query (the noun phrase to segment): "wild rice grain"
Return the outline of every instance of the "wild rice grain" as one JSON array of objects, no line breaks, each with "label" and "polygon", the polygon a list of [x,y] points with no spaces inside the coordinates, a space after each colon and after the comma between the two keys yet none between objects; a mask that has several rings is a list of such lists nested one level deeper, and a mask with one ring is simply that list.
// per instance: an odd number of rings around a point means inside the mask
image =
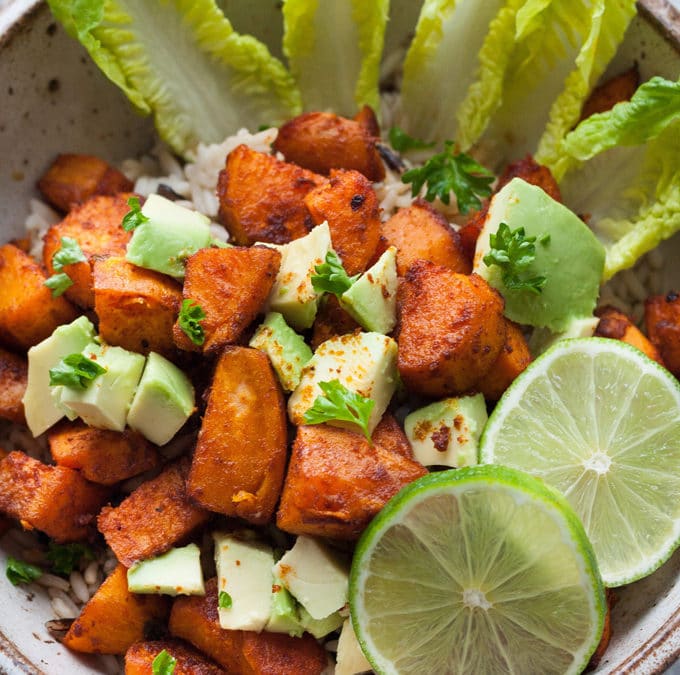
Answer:
[{"label": "wild rice grain", "polygon": [[53,589],[65,592],[69,590],[70,586],[68,581],[58,576],[48,573],[44,573],[38,578],[37,583],[44,587],[48,588],[48,592]]},{"label": "wild rice grain", "polygon": [[89,586],[97,583],[99,578],[99,562],[93,561],[88,564],[83,573],[84,582]]},{"label": "wild rice grain", "polygon": [[72,590],[78,601],[84,604],[90,599],[90,593],[81,573],[77,571],[73,571],[69,578]]},{"label": "wild rice grain", "polygon": [[627,270],[622,275],[628,290],[633,299],[638,302],[643,302],[649,293],[638,277],[634,270]]},{"label": "wild rice grain", "polygon": [[52,598],[51,605],[56,617],[65,619],[70,618],[74,618],[79,615],[79,611],[74,603],[66,596],[60,596]]},{"label": "wild rice grain", "polygon": [[112,655],[101,655],[100,658],[100,662],[105,672],[110,675],[117,675],[122,672],[121,664],[119,662],[118,658]]}]

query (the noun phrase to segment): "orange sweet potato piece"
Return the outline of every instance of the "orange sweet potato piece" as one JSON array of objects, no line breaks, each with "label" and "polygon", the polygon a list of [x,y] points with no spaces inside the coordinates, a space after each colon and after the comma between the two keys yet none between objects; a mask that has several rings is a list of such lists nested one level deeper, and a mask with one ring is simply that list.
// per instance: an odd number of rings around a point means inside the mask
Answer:
[{"label": "orange sweet potato piece", "polygon": [[226,673],[223,669],[203,655],[179,640],[160,640],[156,641],[138,642],[131,645],[125,655],[125,675],[153,675],[152,663],[161,651],[165,651],[176,660],[173,675],[220,675]]},{"label": "orange sweet potato piece", "polygon": [[60,210],[67,211],[73,206],[84,202],[91,197],[97,195],[112,195],[122,192],[131,192],[134,184],[126,176],[103,160],[97,157],[83,154],[59,154],[54,161],[39,180],[37,186],[40,191],[47,201]]},{"label": "orange sweet potato piece", "polygon": [[457,272],[468,274],[471,270],[471,262],[464,254],[458,233],[453,230],[445,218],[428,203],[419,199],[409,207],[401,209],[386,222],[382,224],[382,234],[388,245],[393,245],[398,249],[397,258],[397,273],[403,277],[412,263],[419,259],[427,260]]},{"label": "orange sweet potato piece", "polygon": [[584,103],[581,114],[580,121],[587,118],[593,114],[605,112],[609,110],[617,103],[630,100],[637,88],[640,80],[637,65],[633,67],[597,86],[591,93]]},{"label": "orange sweet potato piece", "polygon": [[70,542],[85,539],[92,533],[92,526],[97,513],[109,494],[107,489],[89,482],[73,469],[57,466],[49,466],[21,452],[13,451],[0,461],[0,512],[19,520],[26,529],[39,529],[58,542]]},{"label": "orange sweet potato piece", "polygon": [[680,294],[672,291],[665,295],[651,296],[645,303],[645,320],[647,333],[651,341],[660,353],[663,363],[674,375],[680,379]]},{"label": "orange sweet potato piece", "polygon": [[[277,250],[262,246],[255,246],[250,248],[237,247],[224,249],[212,248],[199,250],[187,260],[183,293],[184,299],[191,299],[202,308],[206,316],[201,322],[206,337],[201,350],[207,353],[216,353],[225,345],[235,343],[244,331],[262,309],[274,283],[280,264],[281,254]],[[175,342],[181,349],[198,351],[201,347],[194,344],[176,323],[173,330]]]},{"label": "orange sweet potato piece", "polygon": [[341,307],[336,296],[330,294],[326,294],[321,301],[313,327],[313,332],[311,340],[312,349],[314,350],[323,342],[333,337],[351,333],[360,328],[359,324]]},{"label": "orange sweet potato piece", "polygon": [[323,177],[295,165],[279,161],[273,156],[255,151],[241,144],[228,155],[225,169],[219,173],[217,189],[219,204],[219,219],[229,232],[236,244],[249,245],[259,241],[280,244],[286,243],[307,234],[313,224],[303,201],[304,196],[312,189],[324,181]]},{"label": "orange sweet potato piece", "polygon": [[144,354],[154,351],[171,358],[175,351],[172,335],[172,327],[181,307],[182,295],[181,285],[166,275],[139,267],[128,262],[122,257],[110,257],[93,262],[94,307],[99,320],[99,334],[109,344]]},{"label": "orange sweet potato piece", "polygon": [[258,350],[245,347],[226,347],[217,364],[201,429],[188,480],[188,491],[191,497],[208,509],[231,516],[237,516],[256,524],[266,523],[271,517],[279,497],[285,468],[287,443],[285,406],[283,396],[267,356]]},{"label": "orange sweet potato piece", "polygon": [[87,653],[112,654],[125,654],[126,650],[134,643],[144,639],[146,626],[153,622],[165,622],[169,611],[169,599],[160,595],[145,595],[131,593],[128,589],[126,568],[122,565],[118,565],[97,590],[70,627],[63,640],[63,644],[75,651]]},{"label": "orange sweet potato piece", "polygon": [[272,146],[275,150],[282,153],[288,161],[320,174],[328,175],[332,169],[344,169],[360,171],[369,181],[375,182],[383,180],[385,176],[385,170],[376,146],[376,135],[369,132],[365,124],[358,121],[347,119],[330,112],[308,112],[294,118],[280,127],[277,137]]},{"label": "orange sweet potato piece", "polygon": [[11,349],[26,350],[51,335],[55,328],[76,318],[77,313],[74,307],[62,297],[53,298],[51,290],[43,284],[47,277],[34,259],[18,248],[10,244],[0,246],[0,342]]},{"label": "orange sweet potato piece", "polygon": [[358,171],[333,170],[329,181],[311,191],[304,200],[316,225],[328,220],[333,247],[340,257],[348,275],[353,275],[364,271],[372,257],[381,237],[378,199],[371,183]]},{"label": "orange sweet potato piece", "polygon": [[302,426],[298,428],[277,517],[277,526],[290,533],[350,540],[357,539],[370,521],[403,486],[428,472],[412,456],[412,452],[404,433],[394,419],[387,414],[372,433],[373,446],[359,433],[326,425]]},{"label": "orange sweet potato piece", "polygon": [[176,598],[172,607],[169,624],[170,631],[173,635],[187,640],[231,673],[242,675],[319,675],[327,666],[327,658],[323,648],[308,633],[299,638],[280,633],[227,630],[220,628],[217,607],[217,580],[213,578],[206,582],[206,593],[205,597],[189,596]]},{"label": "orange sweet potato piece", "polygon": [[461,275],[426,261],[416,261],[409,269],[399,289],[398,302],[400,317],[398,367],[404,383],[411,391],[434,397],[443,397],[468,391],[486,374],[498,357],[505,341],[506,325],[503,315],[504,304],[501,296],[478,275]]},{"label": "orange sweet potato piece", "polygon": [[111,485],[151,469],[158,465],[160,460],[157,450],[144,437],[130,429],[121,432],[90,427],[80,422],[65,422],[49,431],[48,440],[51,454],[57,465],[79,470],[86,479],[92,482],[105,485]]},{"label": "orange sweet potato piece", "polygon": [[368,105],[363,105],[359,112],[355,115],[354,120],[361,125],[368,134],[378,140],[380,136],[380,127],[374,110]]},{"label": "orange sweet potato piece", "polygon": [[0,348],[0,417],[21,424],[25,424],[25,417],[22,399],[27,386],[27,362],[24,358]]},{"label": "orange sweet potato piece", "polygon": [[192,502],[187,495],[186,478],[189,467],[189,459],[185,458],[166,467],[159,476],[142,484],[116,507],[104,507],[98,518],[98,527],[119,561],[128,567],[140,560],[159,555],[178,543],[185,541],[196,529],[208,520],[209,513]]},{"label": "orange sweet potato piece", "polygon": [[611,306],[607,306],[596,309],[595,313],[600,319],[594,332],[595,336],[621,340],[637,348],[650,358],[663,365],[659,351],[642,333],[628,316]]},{"label": "orange sweet potato piece", "polygon": [[56,273],[52,264],[53,255],[61,248],[61,237],[70,237],[77,241],[87,261],[64,266],[63,270],[74,282],[65,292],[66,298],[86,309],[94,308],[94,298],[92,266],[97,258],[113,256],[124,256],[131,233],[124,230],[121,225],[123,217],[131,210],[126,201],[131,195],[127,193],[121,193],[113,196],[95,196],[71,210],[61,222],[51,226],[44,237],[44,248],[43,252],[44,264],[50,275]]}]

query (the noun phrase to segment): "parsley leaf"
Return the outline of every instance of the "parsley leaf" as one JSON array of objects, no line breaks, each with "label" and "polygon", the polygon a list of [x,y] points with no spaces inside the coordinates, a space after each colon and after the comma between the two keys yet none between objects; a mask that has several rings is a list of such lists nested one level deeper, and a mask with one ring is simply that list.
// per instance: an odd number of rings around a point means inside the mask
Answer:
[{"label": "parsley leaf", "polygon": [[177,660],[164,649],[156,655],[152,663],[152,671],[153,675],[172,675],[176,666]]},{"label": "parsley leaf", "polygon": [[106,369],[94,361],[79,353],[74,353],[65,357],[53,368],[49,369],[49,382],[50,386],[63,385],[75,389],[85,389],[97,376],[106,372]]},{"label": "parsley leaf", "polygon": [[232,599],[230,595],[225,591],[220,591],[218,598],[218,608],[224,609],[231,608],[232,604]]},{"label": "parsley leaf", "polygon": [[52,297],[59,297],[74,283],[72,280],[67,274],[62,272],[62,273],[55,274],[48,278],[43,284],[52,290]]},{"label": "parsley leaf", "polygon": [[370,444],[371,440],[368,430],[368,422],[375,403],[372,399],[364,397],[359,394],[348,389],[336,379],[328,382],[320,382],[319,386],[323,392],[324,396],[317,396],[312,406],[304,413],[304,420],[306,424],[319,424],[331,420],[346,421],[359,425]]},{"label": "parsley leaf", "polygon": [[43,284],[52,290],[52,297],[59,297],[68,288],[73,284],[73,280],[62,270],[65,266],[81,262],[88,262],[77,241],[73,238],[69,237],[61,237],[61,247],[53,254],[52,261],[52,265],[56,273],[47,279]]},{"label": "parsley leaf", "polygon": [[135,229],[144,222],[148,221],[150,219],[142,213],[139,198],[137,197],[130,197],[127,201],[128,206],[132,209],[123,217],[122,226],[125,231],[131,231]]},{"label": "parsley leaf", "polygon": [[430,149],[435,146],[435,142],[429,143],[412,137],[400,128],[395,126],[390,129],[388,136],[391,147],[398,152],[406,152],[414,150]]},{"label": "parsley leaf", "polygon": [[199,322],[207,317],[202,308],[191,299],[184,299],[180,311],[178,318],[178,324],[180,328],[189,338],[193,343],[200,346],[204,343],[205,339],[204,329]]},{"label": "parsley leaf", "polygon": [[6,566],[6,576],[13,585],[26,584],[38,579],[43,573],[39,567],[26,563],[11,556],[8,556]]},{"label": "parsley leaf", "polygon": [[319,265],[315,266],[315,274],[311,276],[311,282],[314,289],[317,293],[327,292],[334,294],[338,297],[350,288],[360,275],[349,277],[346,272],[339,257],[335,251],[331,250],[326,253],[325,262]]},{"label": "parsley leaf", "polygon": [[481,207],[480,197],[488,197],[492,191],[490,186],[494,179],[494,174],[464,153],[453,154],[454,141],[446,141],[444,151],[434,155],[421,167],[413,168],[402,175],[402,183],[412,183],[412,196],[417,196],[423,186],[427,185],[425,199],[431,202],[438,198],[445,204],[449,205],[451,191],[456,195],[459,211],[464,214],[471,210]]},{"label": "parsley leaf", "polygon": [[90,560],[94,560],[94,554],[92,550],[88,545],[80,543],[73,543],[61,545],[50,541],[46,557],[51,563],[53,571],[58,574],[69,575],[78,565],[81,559]]},{"label": "parsley leaf", "polygon": [[524,279],[520,276],[530,265],[535,260],[536,254],[535,242],[537,237],[527,237],[523,226],[511,231],[507,223],[501,222],[496,233],[490,234],[490,252],[484,256],[483,261],[487,266],[496,265],[502,269],[502,282],[508,290],[525,290],[535,294],[541,293],[547,277],[539,276]]}]

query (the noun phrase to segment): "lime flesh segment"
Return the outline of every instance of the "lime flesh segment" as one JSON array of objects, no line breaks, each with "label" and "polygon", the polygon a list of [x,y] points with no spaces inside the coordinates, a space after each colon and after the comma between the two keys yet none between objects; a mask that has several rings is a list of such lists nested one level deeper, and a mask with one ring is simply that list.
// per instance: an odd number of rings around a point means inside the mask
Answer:
[{"label": "lime flesh segment", "polygon": [[580,673],[600,640],[605,606],[604,591],[591,546],[577,517],[561,495],[525,473],[497,466],[478,466],[430,474],[410,484],[393,498],[365,531],[357,546],[350,576],[350,609],[353,625],[362,649],[377,672],[407,674],[486,673]]},{"label": "lime flesh segment", "polygon": [[564,340],[541,356],[513,383],[493,411],[480,442],[480,456],[482,463],[497,463],[520,469],[542,478],[565,495],[581,519],[595,551],[602,576],[608,586],[619,586],[650,574],[668,559],[680,541],[680,382],[636,349],[619,341],[599,338]]}]

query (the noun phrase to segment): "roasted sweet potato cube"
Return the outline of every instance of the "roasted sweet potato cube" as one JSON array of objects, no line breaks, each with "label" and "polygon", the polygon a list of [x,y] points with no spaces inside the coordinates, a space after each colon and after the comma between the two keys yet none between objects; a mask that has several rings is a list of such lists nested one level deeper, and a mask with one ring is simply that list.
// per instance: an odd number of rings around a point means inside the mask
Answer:
[{"label": "roasted sweet potato cube", "polygon": [[[205,337],[202,348],[205,353],[216,353],[225,345],[237,342],[242,333],[262,309],[274,283],[280,264],[281,254],[277,250],[262,246],[255,246],[249,248],[237,247],[225,249],[213,248],[199,250],[187,260],[183,294],[185,299],[190,299],[201,307],[206,316],[201,322]],[[173,330],[175,344],[186,351],[199,349],[176,323]]]},{"label": "roasted sweet potato cube", "polygon": [[401,209],[386,222],[382,224],[382,234],[388,244],[397,247],[397,273],[403,277],[412,263],[419,259],[427,260],[457,272],[468,274],[471,270],[471,262],[464,254],[458,233],[451,227],[444,217],[429,204],[422,200],[416,200],[411,206]]},{"label": "roasted sweet potato cube", "polygon": [[605,112],[611,109],[617,103],[630,100],[637,88],[640,80],[637,65],[634,66],[620,74],[611,78],[598,86],[593,90],[585,102],[582,109],[580,120],[586,119],[593,114]]},{"label": "roasted sweet potato cube", "polygon": [[133,188],[133,183],[126,176],[103,160],[97,157],[83,154],[60,154],[54,161],[40,179],[37,184],[38,188],[47,201],[60,210],[67,211],[75,205],[81,204],[94,195],[114,195],[121,192],[130,192]]},{"label": "roasted sweet potato cube", "polygon": [[498,357],[505,341],[506,325],[503,315],[504,303],[501,296],[478,275],[463,275],[426,261],[416,261],[409,269],[399,289],[398,302],[400,314],[398,369],[404,382],[411,391],[434,397],[444,397],[469,391],[489,370]]},{"label": "roasted sweet potato cube", "polygon": [[665,366],[680,379],[680,294],[672,291],[665,295],[651,296],[645,303],[645,320],[647,333],[652,343],[658,350]]},{"label": "roasted sweet potato cube", "polygon": [[386,415],[374,431],[371,444],[359,433],[327,425],[303,426],[298,427],[277,517],[277,526],[286,532],[347,540],[357,539],[368,524],[394,494],[408,483],[427,473],[426,469],[412,458],[411,449],[403,432],[392,416]]},{"label": "roasted sweet potato cube", "polygon": [[163,651],[167,652],[175,661],[173,675],[221,675],[225,673],[223,669],[196,650],[188,646],[184,642],[177,640],[157,640],[159,641],[137,642],[131,645],[125,655],[125,675],[153,675],[153,660]]},{"label": "roasted sweet potato cube", "polygon": [[0,512],[19,520],[25,528],[41,530],[57,542],[72,542],[87,538],[92,532],[96,515],[110,493],[106,488],[88,482],[75,470],[64,467],[46,465],[21,452],[13,451],[0,461]]},{"label": "roasted sweet potato cube", "polygon": [[361,125],[368,134],[376,139],[380,138],[380,127],[374,110],[369,105],[364,105],[355,116],[353,120]]},{"label": "roasted sweet potato cube", "polygon": [[228,155],[225,169],[219,173],[217,189],[219,204],[219,219],[229,232],[235,243],[241,245],[250,245],[258,241],[282,244],[306,235],[313,225],[312,221],[303,201],[304,196],[314,187],[323,183],[323,177],[292,164],[279,161],[273,156],[255,151],[241,144]]},{"label": "roasted sweet potato cube", "polygon": [[27,362],[24,358],[0,348],[0,417],[21,424],[25,424],[25,417],[22,399],[27,387]]},{"label": "roasted sweet potato cube", "polygon": [[186,541],[195,530],[209,519],[209,513],[192,502],[187,495],[186,480],[190,460],[185,458],[175,463],[167,466],[159,476],[142,484],[118,506],[103,508],[98,518],[98,527],[120,562],[128,567],[140,560],[159,555],[179,543]]},{"label": "roasted sweet potato cube", "polygon": [[644,335],[627,315],[611,306],[607,306],[596,309],[595,313],[600,319],[594,332],[594,336],[621,340],[637,348],[650,358],[663,365],[663,361],[656,347]]},{"label": "roasted sweet potato cube", "polygon": [[65,422],[49,431],[48,440],[51,454],[57,465],[79,470],[86,479],[92,482],[105,485],[111,485],[156,467],[160,460],[157,449],[140,434],[129,429],[122,432],[94,428],[79,422]]},{"label": "roasted sweet potato cube", "polygon": [[341,307],[336,296],[330,294],[326,294],[321,301],[313,327],[313,332],[311,340],[311,345],[314,350],[323,342],[333,337],[351,333],[360,328],[359,324]]},{"label": "roasted sweet potato cube", "polygon": [[229,672],[241,675],[280,675],[284,673],[293,675],[319,675],[327,666],[327,657],[323,649],[308,633],[299,638],[280,633],[227,630],[220,628],[218,615],[217,580],[213,578],[206,582],[206,593],[204,597],[190,596],[177,598],[173,604],[170,616],[169,627],[172,635],[185,639],[214,660]]},{"label": "roasted sweet potato cube", "polygon": [[294,118],[280,127],[277,137],[272,146],[276,151],[281,152],[288,161],[320,174],[328,175],[332,169],[344,169],[360,171],[368,180],[375,182],[383,180],[385,176],[385,170],[380,156],[376,148],[376,135],[370,132],[365,124],[358,121],[347,119],[330,112],[308,112]]},{"label": "roasted sweet potato cube", "polygon": [[287,443],[286,418],[283,396],[267,356],[258,350],[245,347],[226,347],[217,363],[206,409],[188,480],[188,494],[205,508],[231,516],[237,516],[256,524],[266,523],[271,517],[279,497],[285,468]]},{"label": "roasted sweet potato cube", "polygon": [[63,644],[75,651],[87,653],[112,654],[125,654],[128,648],[134,643],[144,639],[145,629],[154,622],[165,622],[169,611],[169,599],[160,595],[143,595],[131,593],[128,589],[126,568],[122,565],[118,565],[97,590],[70,627],[63,640]]},{"label": "roasted sweet potato cube", "polygon": [[329,181],[309,193],[304,201],[316,225],[328,220],[333,247],[338,254],[348,274],[353,275],[364,271],[373,257],[381,236],[378,198],[370,182],[360,173],[356,171],[333,170]]},{"label": "roasted sweet potato cube", "polygon": [[60,325],[72,321],[77,315],[75,308],[62,297],[53,298],[51,290],[43,284],[47,277],[34,259],[15,246],[7,244],[0,247],[0,343],[11,349],[26,350],[46,338]]},{"label": "roasted sweet potato cube", "polygon": [[64,266],[63,270],[74,283],[65,292],[66,298],[86,309],[94,308],[93,274],[92,267],[96,259],[113,256],[124,256],[131,233],[124,230],[121,225],[123,218],[130,210],[126,200],[131,196],[128,192],[112,196],[96,196],[71,210],[61,222],[51,226],[44,237],[43,259],[49,274],[55,273],[52,261],[54,255],[61,247],[61,237],[70,237],[77,241],[87,261]]}]

